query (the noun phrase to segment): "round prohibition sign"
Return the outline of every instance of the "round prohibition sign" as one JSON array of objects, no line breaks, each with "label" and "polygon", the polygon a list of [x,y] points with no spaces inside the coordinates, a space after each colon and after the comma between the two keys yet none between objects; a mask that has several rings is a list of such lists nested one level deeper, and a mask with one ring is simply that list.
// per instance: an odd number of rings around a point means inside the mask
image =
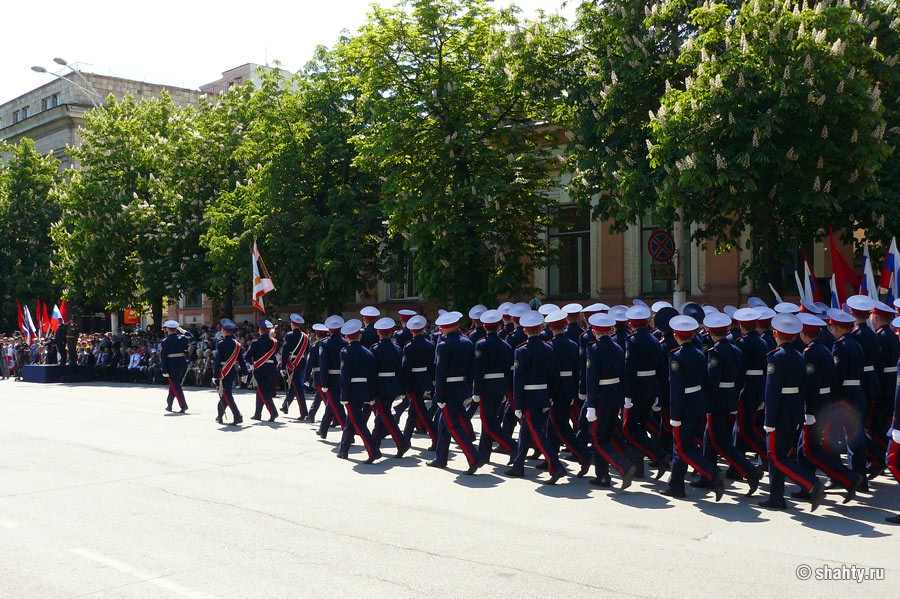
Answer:
[{"label": "round prohibition sign", "polygon": [[674,257],[675,251],[675,245],[673,237],[669,231],[663,230],[656,230],[649,237],[647,248],[651,257],[660,262],[668,262]]}]

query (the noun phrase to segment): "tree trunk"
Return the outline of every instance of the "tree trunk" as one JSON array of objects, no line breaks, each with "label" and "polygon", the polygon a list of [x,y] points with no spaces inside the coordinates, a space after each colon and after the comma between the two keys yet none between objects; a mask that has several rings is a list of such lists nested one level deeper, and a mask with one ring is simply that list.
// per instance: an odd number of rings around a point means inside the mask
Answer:
[{"label": "tree trunk", "polygon": [[226,286],[223,296],[223,300],[221,306],[221,315],[232,320],[234,317],[234,291],[235,285],[233,281],[230,281]]},{"label": "tree trunk", "polygon": [[151,302],[151,313],[156,331],[162,331],[163,317],[163,298],[160,296],[152,299]]},{"label": "tree trunk", "polygon": [[[770,306],[774,304],[775,298],[769,286],[770,282],[777,290],[781,286],[780,265],[777,252],[778,236],[777,225],[770,211],[765,209],[758,209],[755,215],[753,230],[751,234],[753,259],[752,272],[754,276],[754,288]],[[760,205],[765,206],[765,201]]]}]

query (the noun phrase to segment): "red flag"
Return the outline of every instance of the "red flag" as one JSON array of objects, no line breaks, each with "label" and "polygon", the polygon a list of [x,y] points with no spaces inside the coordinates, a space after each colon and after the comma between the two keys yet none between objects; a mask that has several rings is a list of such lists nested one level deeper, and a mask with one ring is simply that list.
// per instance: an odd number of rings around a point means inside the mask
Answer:
[{"label": "red flag", "polygon": [[62,322],[68,322],[66,302],[65,300],[61,300],[59,307],[61,316],[62,316]]},{"label": "red flag", "polygon": [[850,265],[838,250],[835,241],[833,230],[829,228],[829,239],[833,272],[839,303],[843,305],[847,297],[846,290],[846,286],[849,285],[855,290],[859,288],[862,280],[855,273]]},{"label": "red flag", "polygon": [[41,314],[42,328],[45,335],[51,330],[51,322],[48,313],[47,304],[48,303],[44,302],[41,309]]},{"label": "red flag", "polygon": [[33,316],[36,321],[37,331],[38,332],[42,331],[43,328],[42,323],[41,301],[39,295],[36,299],[36,308]]},{"label": "red flag", "polygon": [[18,330],[23,333],[24,329],[23,328],[24,316],[22,308],[18,299],[16,299],[17,308],[18,324]]}]

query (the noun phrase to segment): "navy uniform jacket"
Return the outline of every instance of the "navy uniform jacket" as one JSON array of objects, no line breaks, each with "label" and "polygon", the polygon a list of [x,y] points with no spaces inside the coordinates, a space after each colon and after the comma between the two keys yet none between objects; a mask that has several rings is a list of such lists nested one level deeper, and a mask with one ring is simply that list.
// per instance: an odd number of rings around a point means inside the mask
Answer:
[{"label": "navy uniform jacket", "polygon": [[612,410],[616,412],[624,405],[625,392],[622,380],[625,373],[625,362],[624,351],[614,342],[610,336],[602,336],[586,348],[585,372],[587,398],[585,407],[607,411]]},{"label": "navy uniform jacket", "polygon": [[[512,322],[508,322],[503,325],[498,335],[502,340],[507,340],[510,334],[514,332],[517,326]],[[511,348],[513,346],[510,344]]]},{"label": "navy uniform jacket", "polygon": [[340,353],[340,371],[341,401],[351,403],[355,405],[361,405],[371,401],[376,389],[377,370],[374,355],[362,345],[360,341],[354,341],[342,349]]},{"label": "navy uniform jacket", "polygon": [[785,427],[792,429],[805,422],[805,411],[804,402],[800,390],[805,372],[804,361],[802,354],[794,348],[792,344],[785,344],[767,354],[767,371],[765,391],[765,426],[774,428]]},{"label": "navy uniform jacket", "polygon": [[828,328],[824,327],[821,332],[819,337],[822,342],[829,351],[832,349],[833,345],[836,340],[834,336]]},{"label": "navy uniform jacket", "polygon": [[339,388],[340,382],[340,351],[349,344],[340,334],[336,333],[319,343],[319,354],[318,363],[319,369],[317,382],[321,387],[326,389]]},{"label": "navy uniform jacket", "polygon": [[366,325],[362,332],[361,342],[364,347],[370,347],[375,344],[379,342],[379,337],[377,332],[375,328],[375,323],[373,322]]},{"label": "navy uniform jacket", "polygon": [[555,384],[559,369],[553,348],[538,336],[530,338],[516,350],[514,355],[513,390],[515,409],[520,410],[540,410],[550,406],[550,387]]},{"label": "navy uniform jacket", "polygon": [[238,371],[246,371],[246,365],[240,348],[232,336],[223,336],[223,338],[217,342],[214,360],[214,378],[221,378],[222,366],[229,361],[234,353],[237,346],[237,357],[234,365],[226,376],[230,378],[236,375]]},{"label": "navy uniform jacket", "polygon": [[434,386],[435,372],[435,346],[424,334],[415,336],[407,345],[402,348],[402,362],[401,366],[402,376],[402,385],[405,393],[412,393],[418,397],[427,392],[432,392]]},{"label": "navy uniform jacket", "polygon": [[777,348],[777,343],[774,337],[773,331],[768,329],[761,332],[760,334],[763,340],[766,344],[769,352]]},{"label": "navy uniform jacket", "polygon": [[492,332],[475,344],[474,381],[474,396],[506,397],[512,388],[512,378],[513,350],[505,341],[501,340],[496,332]]},{"label": "navy uniform jacket", "polygon": [[719,414],[735,412],[738,408],[738,392],[744,376],[743,371],[743,360],[740,350],[726,339],[717,341],[707,353],[708,363],[708,386],[709,412]]},{"label": "navy uniform jacket", "polygon": [[314,385],[318,383],[319,363],[319,356],[320,348],[324,341],[322,340],[316,340],[312,346],[307,351],[308,358],[305,365],[303,380],[309,382]]},{"label": "navy uniform jacket", "polygon": [[[247,354],[248,359],[254,363],[265,356],[275,346],[276,342],[267,335],[262,335],[251,342]],[[277,350],[265,362],[253,371],[256,374],[263,373],[264,375],[275,376]]]},{"label": "navy uniform jacket", "polygon": [[580,375],[580,359],[578,345],[574,342],[564,333],[555,336],[552,340],[551,345],[555,355],[558,372],[555,385],[550,390],[552,400],[556,403],[570,404],[577,397]]},{"label": "navy uniform jacket", "polygon": [[[896,385],[895,386],[894,407],[892,423],[892,428],[896,430],[900,430],[900,376],[898,376]],[[899,360],[897,366],[900,367],[900,362]]]},{"label": "navy uniform jacket", "polygon": [[377,370],[377,377],[375,395],[385,400],[392,401],[403,393],[400,385],[401,377],[401,369],[402,357],[401,350],[391,338],[378,340],[380,341],[370,348],[374,356]]},{"label": "navy uniform jacket", "polygon": [[861,385],[864,368],[865,357],[862,348],[852,333],[847,333],[838,338],[832,348],[832,354],[835,367],[833,383],[833,394],[836,399],[848,401],[859,410],[864,410],[866,403],[866,397]]},{"label": "navy uniform jacket", "polygon": [[486,337],[487,334],[485,329],[482,325],[478,325],[476,328],[469,332],[468,337],[472,342],[477,344],[477,342]]},{"label": "navy uniform jacket", "polygon": [[708,374],[706,354],[691,341],[670,352],[668,360],[670,388],[670,420],[683,422],[695,421],[704,416],[707,411],[707,400],[705,392]]},{"label": "navy uniform jacket", "polygon": [[613,336],[613,340],[624,350],[629,333],[627,327],[620,327],[622,328],[617,328]]},{"label": "navy uniform jacket", "polygon": [[188,333],[181,334],[176,332],[167,336],[160,344],[160,366],[163,374],[167,374],[171,371],[182,371],[186,369],[187,365],[185,354],[193,337]]},{"label": "navy uniform jacket", "polygon": [[765,388],[765,374],[767,366],[767,355],[769,350],[766,342],[758,331],[750,331],[738,341],[737,346],[741,353],[743,362],[744,374],[743,385],[739,392],[739,401],[749,411],[755,410],[763,403]]},{"label": "navy uniform jacket", "polygon": [[875,368],[881,349],[876,333],[864,322],[856,325],[851,332],[854,336],[863,350],[864,356],[864,373],[862,377],[864,391],[868,401],[870,402],[874,399],[880,397],[880,380]]},{"label": "navy uniform jacket", "polygon": [[512,332],[507,336],[506,341],[514,350],[527,341],[528,337],[525,333],[523,328],[517,325]]},{"label": "navy uniform jacket", "polygon": [[414,337],[408,328],[404,326],[402,329],[394,333],[393,337],[398,346],[402,348]]},{"label": "navy uniform jacket", "polygon": [[468,338],[461,335],[457,330],[444,337],[443,341],[437,345],[435,352],[435,400],[439,403],[447,403],[459,405],[472,396],[475,351],[474,345]]},{"label": "navy uniform jacket", "polygon": [[832,402],[832,389],[834,372],[835,368],[832,355],[821,339],[814,339],[806,348],[803,353],[804,361],[804,377],[801,389],[805,405],[806,414],[814,415],[818,414],[820,410]]},{"label": "navy uniform jacket", "polygon": [[880,350],[879,358],[876,362],[876,372],[879,377],[881,391],[885,401],[889,401],[895,386],[896,378],[898,374],[896,366],[898,361],[900,361],[900,338],[894,333],[889,325],[885,325],[877,331],[877,338],[879,342]]},{"label": "navy uniform jacket", "polygon": [[580,325],[576,322],[570,322],[567,326],[564,335],[572,341],[577,344],[580,338],[584,331]]},{"label": "navy uniform jacket", "polygon": [[[298,329],[294,329],[284,335],[281,357],[282,368],[288,369],[291,362],[291,355],[299,355],[299,351],[304,351],[303,356],[297,366],[298,371],[295,375],[294,380],[299,384],[302,380],[297,376],[305,372],[305,364],[308,359],[309,351],[309,338],[307,334]],[[302,348],[302,344],[306,344],[306,349]]]},{"label": "navy uniform jacket", "polygon": [[625,343],[625,372],[624,385],[626,397],[630,398],[639,397],[655,400],[659,398],[659,385],[657,374],[661,358],[661,350],[659,342],[652,337],[648,328],[642,327],[627,337]]},{"label": "navy uniform jacket", "polygon": [[587,395],[587,385],[586,376],[587,370],[586,366],[587,356],[587,349],[597,341],[592,328],[588,328],[579,339],[579,363],[580,367],[579,390],[579,395]]},{"label": "navy uniform jacket", "polygon": [[670,392],[669,385],[669,373],[668,356],[670,352],[678,348],[678,344],[673,333],[665,333],[660,330],[660,357],[659,364],[657,368],[657,379],[659,387],[659,401],[661,409],[669,407],[669,396]]}]

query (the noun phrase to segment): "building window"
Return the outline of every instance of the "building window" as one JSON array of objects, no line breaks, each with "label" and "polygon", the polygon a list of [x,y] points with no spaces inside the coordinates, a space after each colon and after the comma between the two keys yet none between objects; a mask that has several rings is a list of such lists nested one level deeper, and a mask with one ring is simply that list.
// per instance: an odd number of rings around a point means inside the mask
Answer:
[{"label": "building window", "polygon": [[240,285],[235,286],[233,298],[233,305],[236,307],[244,307],[252,305],[252,288],[248,281]]},{"label": "building window", "polygon": [[202,307],[202,293],[192,293],[184,296],[183,301],[183,308],[190,309],[196,309]]},{"label": "building window", "polygon": [[[649,253],[648,244],[651,235],[662,227],[654,223],[653,217],[645,216],[641,222],[640,254],[641,258],[641,294],[646,297],[661,296],[670,297],[674,290],[675,281],[667,277],[672,272],[666,272],[666,268],[660,268],[664,263],[655,260]],[[689,291],[692,271],[691,256],[690,225],[684,227],[684,245],[681,251],[681,263],[685,274],[684,278],[686,291]]]},{"label": "building window", "polygon": [[557,217],[557,226],[550,228],[548,235],[550,246],[557,258],[555,263],[548,267],[547,297],[589,297],[591,293],[590,286],[591,279],[590,274],[591,259],[590,252],[590,209],[568,206],[560,208]]},{"label": "building window", "polygon": [[41,104],[43,110],[48,110],[60,105],[60,93],[58,92],[42,99]]},{"label": "building window", "polygon": [[398,261],[397,272],[399,280],[388,284],[388,299],[392,300],[419,299],[419,294],[415,279],[414,265],[416,253],[416,250],[410,250],[403,255]]},{"label": "building window", "polygon": [[14,124],[20,122],[21,118],[20,117],[20,112],[19,110],[15,110],[14,112],[13,110],[12,116],[13,122]]},{"label": "building window", "polygon": [[30,106],[24,106],[21,110],[21,117],[23,121],[29,117],[29,112]]}]

